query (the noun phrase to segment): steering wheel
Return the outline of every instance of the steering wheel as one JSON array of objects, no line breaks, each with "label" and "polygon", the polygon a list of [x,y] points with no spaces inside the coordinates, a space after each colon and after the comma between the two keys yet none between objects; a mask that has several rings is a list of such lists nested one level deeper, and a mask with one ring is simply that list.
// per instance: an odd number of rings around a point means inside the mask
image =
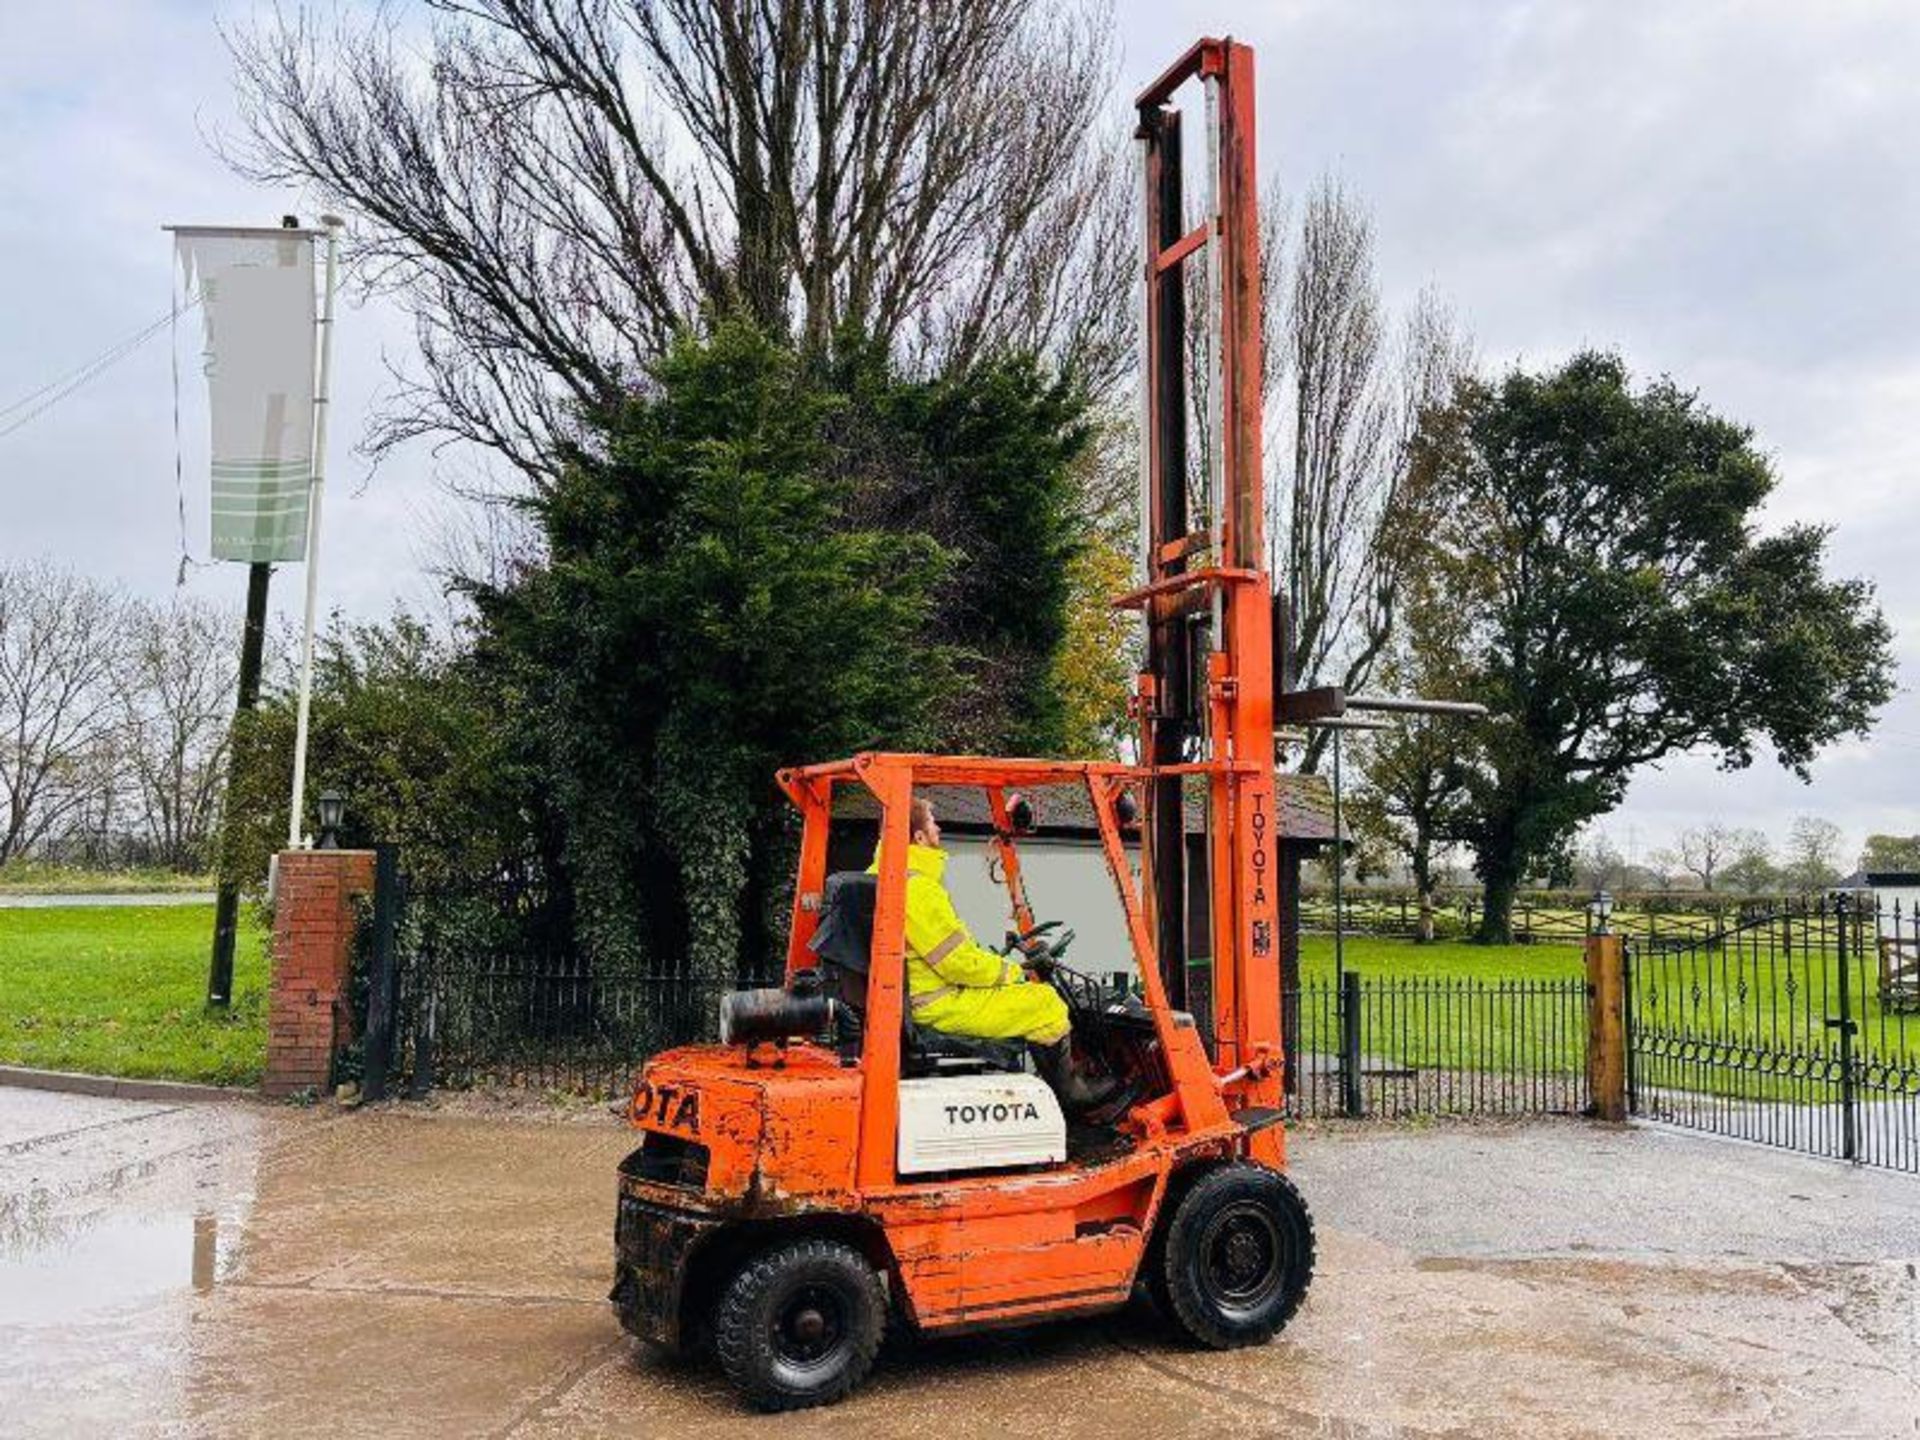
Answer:
[{"label": "steering wheel", "polygon": [[1027,951],[1033,943],[1060,927],[1062,922],[1056,920],[1040,923],[1023,932],[1008,931],[1002,953],[1010,955],[1016,950]]},{"label": "steering wheel", "polygon": [[1057,940],[1050,942],[1035,940],[1022,948],[1021,962],[1031,979],[1052,985],[1056,990],[1061,990],[1065,999],[1068,982],[1062,979],[1065,969],[1060,958],[1074,939],[1075,932],[1069,929],[1062,932]]}]

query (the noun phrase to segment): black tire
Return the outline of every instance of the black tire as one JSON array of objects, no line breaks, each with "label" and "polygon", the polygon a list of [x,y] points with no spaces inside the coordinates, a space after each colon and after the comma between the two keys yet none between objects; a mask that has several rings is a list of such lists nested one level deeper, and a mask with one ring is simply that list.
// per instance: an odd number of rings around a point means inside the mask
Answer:
[{"label": "black tire", "polygon": [[712,1316],[714,1348],[724,1373],[750,1403],[764,1410],[783,1411],[833,1403],[848,1394],[868,1374],[881,1340],[887,1304],[878,1273],[857,1249],[837,1241],[810,1239],[786,1243],[752,1256],[727,1284]]},{"label": "black tire", "polygon": [[1196,1343],[1219,1350],[1267,1342],[1290,1320],[1303,1301],[1312,1277],[1315,1247],[1313,1223],[1303,1199],[1286,1175],[1255,1165],[1235,1162],[1206,1172],[1181,1197],[1166,1225],[1156,1296],[1178,1328]]}]

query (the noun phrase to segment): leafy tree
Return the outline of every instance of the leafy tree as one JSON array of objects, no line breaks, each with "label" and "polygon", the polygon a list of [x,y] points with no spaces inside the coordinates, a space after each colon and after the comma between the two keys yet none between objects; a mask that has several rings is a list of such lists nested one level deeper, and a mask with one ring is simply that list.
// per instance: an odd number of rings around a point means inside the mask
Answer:
[{"label": "leafy tree", "polygon": [[[347,802],[343,843],[396,842],[410,874],[425,885],[456,875],[489,875],[538,858],[545,830],[538,786],[515,736],[522,700],[506,692],[455,637],[437,635],[417,619],[402,613],[384,624],[334,622],[317,638],[310,719],[308,805],[325,789],[336,788]],[[233,763],[221,857],[222,875],[250,889],[263,884],[270,856],[285,843],[295,725],[295,696],[284,679],[264,693],[258,710],[235,717]]]},{"label": "leafy tree", "polygon": [[984,753],[1057,754],[1065,748],[1067,715],[1053,667],[1066,637],[1073,565],[1083,545],[1079,467],[1092,439],[1085,398],[1071,378],[1051,377],[1031,354],[1004,356],[926,381],[900,378],[876,347],[863,344],[841,368],[848,405],[881,448],[870,460],[883,474],[890,527],[929,535],[954,554],[955,564],[937,593],[930,637],[952,646],[961,681],[936,698],[935,726],[953,747]]},{"label": "leafy tree", "polygon": [[1137,664],[1137,620],[1112,606],[1110,600],[1130,586],[1133,574],[1133,558],[1119,544],[1097,539],[1084,547],[1068,568],[1069,593],[1065,633],[1053,666],[1053,681],[1062,709],[1062,750],[1067,755],[1094,758],[1117,757],[1129,729],[1128,710]]},{"label": "leafy tree", "polygon": [[1868,836],[1859,863],[1860,869],[1878,872],[1907,872],[1920,871],[1920,835],[1898,835],[1874,834]]},{"label": "leafy tree", "polygon": [[1418,941],[1432,941],[1438,855],[1466,828],[1471,797],[1470,777],[1457,724],[1442,718],[1420,718],[1365,742],[1360,759],[1365,779],[1347,810],[1357,833],[1393,851],[1406,861],[1419,907]]},{"label": "leafy tree", "polygon": [[1770,844],[1764,834],[1757,830],[1747,829],[1733,832],[1732,856],[1720,870],[1720,878],[1725,887],[1742,895],[1756,895],[1777,889],[1781,882],[1780,873],[1773,860]]},{"label": "leafy tree", "polygon": [[[1394,730],[1373,735],[1359,746],[1362,777],[1351,811],[1358,834],[1383,844],[1406,859],[1419,903],[1418,939],[1431,941],[1439,855],[1472,834],[1475,777],[1485,762],[1479,722],[1458,717],[1414,717]],[[1438,699],[1462,699],[1472,678],[1462,649],[1466,638],[1459,612],[1436,587],[1437,571],[1414,564],[1397,583],[1403,593],[1399,636],[1386,655],[1381,675],[1390,689]]]},{"label": "leafy tree", "polygon": [[1839,867],[1845,847],[1844,835],[1839,826],[1830,821],[1814,816],[1800,816],[1795,819],[1790,828],[1781,878],[1794,890],[1803,893],[1822,892],[1841,878]]},{"label": "leafy tree", "polygon": [[[1362,781],[1348,810],[1357,833],[1405,859],[1419,906],[1418,940],[1431,941],[1439,856],[1472,833],[1474,780],[1482,759],[1476,722],[1452,717],[1411,717],[1397,728],[1367,737],[1357,748]],[[1383,670],[1388,686],[1434,698],[1458,698],[1457,635],[1422,583],[1415,582],[1401,641]]]},{"label": "leafy tree", "polygon": [[1497,383],[1470,381],[1422,428],[1420,457],[1444,502],[1434,505],[1432,565],[1462,619],[1467,672],[1496,717],[1486,728],[1488,762],[1477,779],[1473,843],[1484,894],[1480,939],[1506,941],[1516,886],[1588,821],[1616,806],[1633,771],[1677,752],[1707,748],[1730,770],[1749,765],[1762,742],[1802,777],[1821,747],[1845,735],[1865,733],[1893,688],[1889,630],[1866,582],[1824,576],[1826,528],[1801,524],[1762,536],[1756,518],[1775,480],[1749,429],[1711,414],[1694,395],[1663,379],[1635,391],[1620,359],[1586,352],[1544,375],[1516,370]]},{"label": "leafy tree", "polygon": [[951,659],[928,633],[949,556],[927,537],[862,527],[848,515],[861,483],[837,469],[828,427],[844,403],[785,351],[743,324],[727,322],[705,340],[685,339],[656,367],[650,387],[600,418],[605,455],[576,453],[553,490],[534,504],[551,559],[516,585],[476,594],[490,631],[482,654],[540,700],[531,711],[562,824],[583,939],[601,964],[676,966],[702,992],[730,987],[742,962],[766,957],[784,871],[789,813],[772,780],[776,769],[875,745],[907,745],[928,738],[928,713],[952,677]]}]

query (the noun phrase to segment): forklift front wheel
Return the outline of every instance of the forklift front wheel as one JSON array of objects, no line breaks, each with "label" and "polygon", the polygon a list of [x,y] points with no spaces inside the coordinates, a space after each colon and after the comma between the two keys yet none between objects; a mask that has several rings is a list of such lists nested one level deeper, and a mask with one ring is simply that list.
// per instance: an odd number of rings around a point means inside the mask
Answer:
[{"label": "forklift front wheel", "polygon": [[713,1315],[714,1346],[726,1376],[753,1405],[772,1412],[834,1403],[846,1395],[867,1375],[881,1341],[887,1303],[878,1273],[859,1251],[839,1241],[810,1239],[782,1244],[751,1257],[727,1284]]},{"label": "forklift front wheel", "polygon": [[1217,1350],[1266,1342],[1288,1322],[1303,1300],[1312,1277],[1315,1247],[1312,1218],[1297,1190],[1284,1174],[1256,1165],[1235,1162],[1207,1172],[1186,1191],[1171,1218],[1161,1259],[1164,1298],[1175,1322],[1192,1340]]}]

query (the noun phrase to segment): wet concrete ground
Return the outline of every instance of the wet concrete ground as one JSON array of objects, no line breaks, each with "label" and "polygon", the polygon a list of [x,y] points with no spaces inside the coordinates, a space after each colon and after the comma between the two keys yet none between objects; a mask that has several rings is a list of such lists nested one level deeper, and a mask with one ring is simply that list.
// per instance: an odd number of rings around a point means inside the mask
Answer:
[{"label": "wet concrete ground", "polygon": [[210,905],[217,898],[214,892],[168,892],[79,894],[0,892],[0,909],[17,908],[95,908]]},{"label": "wet concrete ground", "polygon": [[246,1105],[171,1106],[0,1089],[0,1434],[673,1436],[1438,1435],[1920,1435],[1920,1181],[1667,1132],[1550,1124],[1495,1130],[1312,1132],[1294,1137],[1295,1170],[1321,1224],[1320,1277],[1295,1324],[1273,1346],[1219,1356],[1180,1348],[1148,1313],[928,1346],[892,1360],[845,1406],[777,1420],[743,1415],[713,1372],[677,1370],[622,1337],[606,1305],[612,1169],[628,1140],[612,1120],[562,1124],[428,1114],[303,1112]]}]

